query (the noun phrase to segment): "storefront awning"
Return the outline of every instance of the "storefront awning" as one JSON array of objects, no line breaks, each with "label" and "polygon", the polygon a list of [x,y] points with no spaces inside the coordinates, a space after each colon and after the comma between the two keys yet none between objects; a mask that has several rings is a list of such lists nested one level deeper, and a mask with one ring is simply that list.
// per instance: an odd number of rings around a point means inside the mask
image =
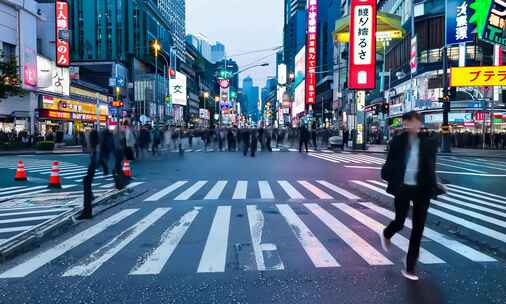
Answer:
[{"label": "storefront awning", "polygon": [[[391,14],[383,12],[378,12],[377,17],[377,30],[376,34],[377,40],[386,40],[399,39],[405,36],[405,31],[401,24],[401,17]],[[345,43],[349,42],[349,15],[336,21],[334,36],[334,41],[337,42]],[[381,44],[378,44],[378,47],[381,47]]]}]

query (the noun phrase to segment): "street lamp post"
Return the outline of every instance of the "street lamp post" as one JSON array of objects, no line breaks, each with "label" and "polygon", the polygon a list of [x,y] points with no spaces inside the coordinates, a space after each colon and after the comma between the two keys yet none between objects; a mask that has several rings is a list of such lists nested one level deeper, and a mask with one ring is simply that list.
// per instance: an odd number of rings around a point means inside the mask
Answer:
[{"label": "street lamp post", "polygon": [[154,94],[155,98],[156,116],[158,120],[159,118],[159,110],[158,91],[158,55],[161,49],[161,45],[159,44],[158,40],[155,40],[152,46],[154,50],[155,56],[155,75]]}]

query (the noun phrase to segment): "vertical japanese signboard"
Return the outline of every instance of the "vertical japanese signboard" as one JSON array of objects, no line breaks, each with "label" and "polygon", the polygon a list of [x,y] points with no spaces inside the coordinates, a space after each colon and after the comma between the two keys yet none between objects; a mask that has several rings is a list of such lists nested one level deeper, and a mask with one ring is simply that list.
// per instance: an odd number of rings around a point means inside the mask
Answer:
[{"label": "vertical japanese signboard", "polygon": [[457,44],[474,41],[473,33],[474,27],[469,23],[469,19],[471,10],[468,4],[468,0],[447,0],[446,25],[446,34],[447,44]]},{"label": "vertical japanese signboard", "polygon": [[68,67],[70,63],[69,35],[68,5],[67,1],[56,1],[55,8],[56,30],[56,62],[57,66]]},{"label": "vertical japanese signboard", "polygon": [[351,89],[374,89],[376,76],[375,70],[376,66],[376,2],[375,0],[352,0],[350,12],[350,47],[349,76],[348,87]]},{"label": "vertical japanese signboard", "polygon": [[318,0],[308,0],[307,5],[307,28],[306,51],[306,60],[305,83],[305,104],[315,104],[316,100],[316,77],[317,55],[317,28],[318,6]]},{"label": "vertical japanese signboard", "polygon": [[506,46],[506,1],[502,0],[469,0],[469,8],[471,8],[469,22],[470,23],[476,26],[476,32],[479,38],[489,43]]}]

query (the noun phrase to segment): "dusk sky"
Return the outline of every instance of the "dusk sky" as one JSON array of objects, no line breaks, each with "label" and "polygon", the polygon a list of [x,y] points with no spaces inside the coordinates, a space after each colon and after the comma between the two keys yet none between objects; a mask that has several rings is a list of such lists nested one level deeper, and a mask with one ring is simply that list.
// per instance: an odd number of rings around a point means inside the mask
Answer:
[{"label": "dusk sky", "polygon": [[[283,0],[257,0],[253,1],[237,0],[187,0],[186,5],[186,18],[187,34],[194,33],[204,34],[211,42],[218,41],[224,44],[228,55],[238,62],[240,68],[256,62],[270,62],[270,67],[258,67],[241,74],[241,79],[249,75],[254,79],[255,85],[264,85],[266,77],[275,75],[275,51],[265,52],[235,57],[233,55],[251,51],[278,47],[282,45],[283,13]],[[262,58],[267,56],[268,58],[258,61]]]}]

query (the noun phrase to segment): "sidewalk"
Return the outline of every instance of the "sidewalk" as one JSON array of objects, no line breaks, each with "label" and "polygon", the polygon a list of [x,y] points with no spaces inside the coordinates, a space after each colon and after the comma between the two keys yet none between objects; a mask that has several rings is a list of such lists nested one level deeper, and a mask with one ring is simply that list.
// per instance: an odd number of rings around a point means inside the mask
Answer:
[{"label": "sidewalk", "polygon": [[[480,149],[458,148],[454,148],[451,153],[438,153],[439,156],[448,156],[469,157],[473,157],[494,158],[506,158],[506,150],[484,150]],[[345,148],[345,151],[351,152],[372,153],[387,153],[386,145],[368,145],[366,151],[358,150],[354,150],[350,148]]]},{"label": "sidewalk", "polygon": [[61,147],[57,147],[52,151],[41,151],[34,149],[13,150],[5,151],[0,151],[0,156],[5,155],[37,155],[60,154],[75,154],[86,153],[84,152],[83,151],[82,146],[63,146]]}]

